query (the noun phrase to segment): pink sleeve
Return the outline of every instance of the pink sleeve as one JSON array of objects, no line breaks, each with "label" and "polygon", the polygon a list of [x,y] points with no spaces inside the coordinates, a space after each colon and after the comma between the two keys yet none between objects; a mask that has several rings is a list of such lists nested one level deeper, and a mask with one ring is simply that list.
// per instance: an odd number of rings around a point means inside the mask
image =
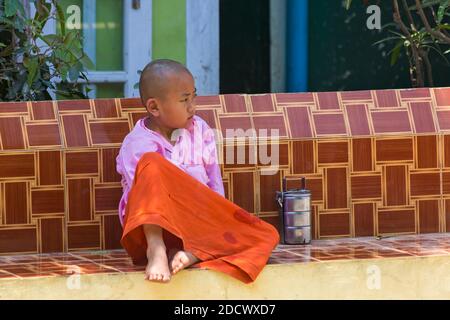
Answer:
[{"label": "pink sleeve", "polygon": [[204,136],[203,139],[203,156],[206,173],[207,173],[209,180],[207,184],[210,188],[225,197],[224,189],[221,172],[220,165],[218,159],[217,152],[216,143],[214,135],[213,130],[208,127],[205,122]]}]

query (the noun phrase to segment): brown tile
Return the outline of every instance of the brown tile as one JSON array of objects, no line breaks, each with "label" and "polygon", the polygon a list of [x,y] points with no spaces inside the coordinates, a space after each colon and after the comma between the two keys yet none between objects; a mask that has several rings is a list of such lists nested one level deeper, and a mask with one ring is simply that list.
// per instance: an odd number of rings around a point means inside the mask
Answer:
[{"label": "brown tile", "polygon": [[413,118],[415,126],[415,133],[435,133],[436,129],[431,108],[430,102],[412,102],[410,105]]},{"label": "brown tile", "polygon": [[434,92],[436,99],[437,106],[450,106],[450,88],[436,88],[435,87]]},{"label": "brown tile", "polygon": [[0,114],[3,113],[28,113],[27,102],[0,102]]},{"label": "brown tile", "polygon": [[345,123],[344,118],[342,113],[338,114],[314,114],[313,117],[315,125],[317,135],[330,135],[347,134],[346,126]]},{"label": "brown tile", "polygon": [[[313,134],[308,114],[308,107],[290,107],[286,108],[286,112],[290,128],[291,138],[295,139],[296,138],[304,138],[313,137]],[[301,123],[303,125],[298,125]]]},{"label": "brown tile", "polygon": [[122,143],[122,142],[127,134],[128,134],[130,130],[128,122],[122,121],[117,121],[113,122],[90,122],[89,125],[92,138],[92,143],[96,144]]},{"label": "brown tile", "polygon": [[94,99],[94,105],[95,117],[98,118],[117,118],[118,116],[117,110],[115,102],[115,99]]},{"label": "brown tile", "polygon": [[385,166],[385,173],[384,182],[386,186],[386,191],[384,203],[389,206],[398,205],[403,205],[407,204],[406,173],[406,166]]},{"label": "brown tile", "polygon": [[347,116],[352,136],[361,136],[370,135],[371,131],[369,126],[367,110],[365,105],[347,105],[346,108]]},{"label": "brown tile", "polygon": [[370,198],[381,198],[381,175],[369,175],[365,176],[355,176],[351,177],[351,194],[353,199]]},{"label": "brown tile", "polygon": [[28,138],[29,145],[32,147],[43,146],[61,146],[61,140],[59,128],[59,124],[41,124],[37,125],[27,124],[26,127]]},{"label": "brown tile", "polygon": [[411,196],[430,195],[440,195],[440,173],[410,173]]},{"label": "brown tile", "polygon": [[105,182],[120,182],[121,180],[121,175],[118,174],[116,170],[116,158],[119,152],[119,148],[102,148],[101,150],[102,162],[102,181]]},{"label": "brown tile", "polygon": [[58,101],[57,103],[59,112],[60,111],[90,111],[90,101],[87,99],[83,100],[68,100]]},{"label": "brown tile", "polygon": [[258,160],[258,166],[277,166],[275,165],[288,166],[289,164],[289,145],[286,143],[274,144],[270,144],[266,145],[259,144],[256,151]]},{"label": "brown tile", "polygon": [[223,150],[224,152],[223,154],[224,168],[245,168],[249,167],[252,168],[256,167],[257,157],[258,150],[256,145],[226,145]]},{"label": "brown tile", "polygon": [[197,109],[195,113],[198,116],[206,122],[210,128],[215,129],[217,128],[217,124],[216,119],[215,110],[212,109],[200,110]]},{"label": "brown tile", "polygon": [[443,172],[442,175],[442,192],[445,194],[449,194],[450,192],[450,172]]},{"label": "brown tile", "polygon": [[64,115],[66,116],[61,116],[62,120],[67,147],[83,147],[89,145],[88,138],[87,139],[88,134],[83,115]]},{"label": "brown tile", "polygon": [[419,233],[430,233],[439,232],[439,200],[422,200],[418,201],[419,219]]},{"label": "brown tile", "polygon": [[275,200],[275,195],[277,191],[281,191],[281,179],[279,171],[274,175],[264,175],[260,174],[260,182],[259,186],[260,190],[260,211],[265,212],[274,211],[278,211],[278,207]]},{"label": "brown tile", "polygon": [[272,115],[266,116],[252,116],[255,130],[258,137],[287,137],[287,132],[286,127],[284,121],[284,115],[277,115],[276,113],[272,113]]},{"label": "brown tile", "polygon": [[32,111],[33,119],[36,120],[55,120],[56,116],[53,107],[53,102],[51,101],[41,101],[37,102],[32,102]]},{"label": "brown tile", "polygon": [[106,188],[106,187],[103,188],[99,186],[95,186],[94,191],[95,189],[95,211],[109,211],[118,209],[119,203],[123,193],[122,186],[114,187],[110,187]]},{"label": "brown tile", "polygon": [[53,218],[49,219],[39,219],[40,223],[40,235],[42,250],[43,253],[60,252],[64,251],[64,246],[63,227],[64,227],[62,218]]},{"label": "brown tile", "polygon": [[266,216],[264,217],[260,217],[260,219],[270,224],[276,228],[279,233],[281,232],[282,224],[282,223],[280,220],[280,216],[269,216],[271,217]]},{"label": "brown tile", "polygon": [[411,232],[415,232],[415,215],[414,210],[398,210],[386,211],[380,210],[378,213],[378,219],[379,233],[392,233]]},{"label": "brown tile", "polygon": [[326,201],[326,209],[348,208],[347,197],[347,168],[325,168],[326,176],[326,192],[327,196]]},{"label": "brown tile", "polygon": [[444,155],[444,167],[450,167],[450,135],[444,135],[443,137],[443,141],[444,147],[443,145]]},{"label": "brown tile", "polygon": [[417,168],[438,168],[437,153],[437,136],[419,136],[415,139],[417,139]]},{"label": "brown tile", "polygon": [[101,218],[103,218],[103,227],[104,249],[108,250],[113,249],[118,249],[122,248],[120,242],[122,235],[123,231],[119,219],[118,214],[114,215],[105,215]]},{"label": "brown tile", "polygon": [[292,141],[292,153],[293,157],[292,164],[292,172],[295,174],[315,173],[314,162],[314,142],[310,140],[311,141]]},{"label": "brown tile", "polygon": [[253,112],[271,112],[275,111],[273,102],[271,94],[265,94],[263,95],[251,95],[250,98],[252,105]]},{"label": "brown tile", "polygon": [[385,162],[386,161],[409,160],[413,160],[413,140],[410,138],[403,139],[382,139],[376,141],[376,160]]},{"label": "brown tile", "polygon": [[254,213],[254,172],[237,172],[232,174],[233,188],[233,202],[246,210],[251,213]]},{"label": "brown tile", "polygon": [[2,142],[3,150],[24,149],[25,147],[24,137],[22,129],[22,123],[20,117],[8,117],[6,118],[0,118],[0,137]]},{"label": "brown tile", "polygon": [[39,165],[39,186],[56,185],[62,185],[61,166],[61,155],[60,151],[41,151],[38,153]]},{"label": "brown tile", "polygon": [[318,142],[318,164],[329,163],[344,163],[348,162],[348,142]]},{"label": "brown tile", "polygon": [[[306,178],[306,189],[310,190],[311,192],[311,200],[314,201],[322,201],[323,199],[323,190],[322,179],[320,178]],[[294,178],[291,178],[287,180],[287,189],[297,189],[301,188],[301,180],[298,178],[292,179]]]},{"label": "brown tile", "polygon": [[[22,252],[37,252],[36,228],[23,228],[21,229],[0,229],[0,254]],[[11,241],[12,238],[15,241]]]},{"label": "brown tile", "polygon": [[324,236],[328,236],[349,235],[350,233],[350,218],[348,213],[335,213],[331,214],[319,214],[319,233],[320,237]]},{"label": "brown tile", "polygon": [[65,211],[64,190],[32,190],[31,194],[32,202],[32,214],[62,213],[66,212]]},{"label": "brown tile", "polygon": [[376,90],[375,93],[377,99],[376,100],[376,107],[381,108],[388,108],[397,107],[400,105],[397,97],[396,94],[395,90]]},{"label": "brown tile", "polygon": [[27,198],[28,198],[28,183],[24,182],[20,182],[14,183],[5,183],[4,187],[5,193],[5,202],[4,206],[5,210],[4,212],[6,224],[25,224],[29,223],[29,210]]},{"label": "brown tile", "polygon": [[445,230],[446,232],[450,232],[450,200],[445,200]]},{"label": "brown tile", "polygon": [[16,154],[12,155],[8,154],[0,154],[0,178],[21,177],[35,177],[34,153],[30,153],[28,154]]},{"label": "brown tile", "polygon": [[95,150],[91,151],[83,152],[65,152],[66,164],[66,174],[97,174],[99,170],[98,163],[98,152]]},{"label": "brown tile", "polygon": [[244,95],[236,94],[227,94],[223,96],[225,104],[224,107],[227,113],[238,112],[248,112],[245,100],[245,96]]},{"label": "brown tile", "polygon": [[370,138],[363,138],[361,139],[352,139],[352,159],[353,171],[373,171],[372,143]]},{"label": "brown tile", "polygon": [[124,98],[120,99],[120,105],[122,109],[131,109],[126,111],[128,111],[138,109],[143,109],[145,108],[141,100],[141,98],[137,97],[139,98]]},{"label": "brown tile", "polygon": [[131,113],[130,113],[133,125],[133,128],[139,120],[147,117],[148,116],[148,112],[133,112]]},{"label": "brown tile", "polygon": [[[219,120],[222,134],[224,139],[231,139],[235,137],[240,137],[245,138],[241,135],[249,134],[251,135],[255,133],[252,130],[248,131],[249,129],[253,129],[251,122],[251,118],[248,116],[237,116],[233,117],[219,117]],[[249,136],[245,136],[247,140]],[[228,138],[227,134],[230,135]]]},{"label": "brown tile", "polygon": [[353,216],[354,214],[355,235],[356,237],[369,236],[374,236],[374,219],[373,221],[374,205],[371,203],[363,203],[361,204],[355,204],[354,209]]},{"label": "brown tile", "polygon": [[371,114],[374,131],[376,134],[385,133],[411,133],[411,126],[409,120],[409,115],[407,111],[394,111],[396,112],[388,111],[383,112],[377,111],[372,111]]},{"label": "brown tile", "polygon": [[69,225],[67,228],[68,236],[68,250],[75,249],[98,248],[102,247],[101,246],[100,241],[100,225],[93,225],[73,226]]},{"label": "brown tile", "polygon": [[91,220],[91,214],[92,210],[91,205],[91,186],[90,179],[68,179],[67,183],[68,201],[69,211],[68,213],[69,217],[69,221],[86,221]]}]

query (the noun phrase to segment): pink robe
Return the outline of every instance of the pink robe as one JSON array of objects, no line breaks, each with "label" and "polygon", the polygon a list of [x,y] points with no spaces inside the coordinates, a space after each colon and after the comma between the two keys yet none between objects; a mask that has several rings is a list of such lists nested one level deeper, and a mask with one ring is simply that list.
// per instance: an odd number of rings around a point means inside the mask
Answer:
[{"label": "pink robe", "polygon": [[122,175],[121,183],[123,188],[123,194],[119,204],[119,216],[122,226],[124,222],[125,209],[128,198],[128,194],[132,185],[137,164],[141,157],[148,152],[157,152],[190,175],[224,197],[224,190],[219,162],[218,160],[214,132],[207,124],[204,120],[197,116],[194,116],[192,125],[187,129],[181,129],[174,145],[173,145],[158,133],[147,128],[144,123],[145,118],[138,120],[134,128],[125,138],[123,142],[119,153],[116,159],[116,168],[118,173]]}]

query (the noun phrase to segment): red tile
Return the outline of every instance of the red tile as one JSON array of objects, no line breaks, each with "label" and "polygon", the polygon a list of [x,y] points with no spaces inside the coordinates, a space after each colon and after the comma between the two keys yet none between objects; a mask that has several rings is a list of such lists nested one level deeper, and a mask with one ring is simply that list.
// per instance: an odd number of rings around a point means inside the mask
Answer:
[{"label": "red tile", "polygon": [[8,117],[6,118],[0,118],[0,137],[2,142],[3,150],[24,149],[25,147],[24,138],[22,130],[22,123],[20,117]]},{"label": "red tile", "polygon": [[209,127],[214,129],[217,128],[216,118],[215,115],[215,111],[211,109],[199,110],[197,109],[196,111],[196,115],[200,117],[202,119],[207,123]]},{"label": "red tile", "polygon": [[4,200],[4,204],[5,212],[4,210],[5,222],[7,224],[25,224],[29,223],[29,208],[27,199],[28,197],[28,184],[25,182],[9,182],[4,184],[4,193],[5,191]]},{"label": "red tile", "polygon": [[314,98],[312,93],[283,93],[281,94],[276,94],[276,98],[277,102],[278,105],[282,104],[286,104],[305,103],[314,104]]},{"label": "red tile", "polygon": [[435,133],[436,131],[430,103],[428,102],[413,102],[409,105],[411,105],[411,109],[415,125],[415,129],[417,133]]},{"label": "red tile", "polygon": [[344,120],[343,114],[314,114],[313,116],[317,135],[328,135],[347,134],[346,127]]},{"label": "red tile", "polygon": [[133,128],[135,126],[138,120],[145,118],[149,115],[148,114],[147,112],[130,112],[129,115],[130,113],[132,120],[133,124]]},{"label": "red tile", "polygon": [[439,200],[423,200],[418,202],[419,216],[419,233],[430,233],[439,232]]},{"label": "red tile", "polygon": [[219,106],[221,105],[220,96],[218,95],[215,95],[211,96],[197,96],[195,100],[195,102],[197,105],[197,106],[201,108],[203,106]]},{"label": "red tile", "polygon": [[86,221],[91,220],[91,188],[90,179],[68,179],[67,185],[68,199],[68,215],[69,221]]},{"label": "red tile", "polygon": [[292,144],[293,151],[292,152],[293,156],[292,165],[292,171],[294,174],[315,173],[314,162],[314,157],[315,159],[314,150],[314,145],[313,141],[309,140],[310,141],[293,141]]},{"label": "red tile", "polygon": [[406,161],[413,160],[413,140],[410,138],[403,139],[381,139],[376,141],[376,160],[380,162],[391,161],[397,161],[401,160]]},{"label": "red tile", "polygon": [[396,91],[394,90],[376,90],[375,93],[377,99],[375,100],[376,102],[376,107],[381,108],[386,108],[399,107],[400,105],[398,99],[396,95]]},{"label": "red tile", "polygon": [[426,88],[417,88],[413,89],[404,89],[400,90],[400,95],[402,99],[406,99],[423,98],[430,98],[430,89]]},{"label": "red tile", "polygon": [[378,217],[379,233],[394,233],[411,232],[415,232],[415,215],[414,210],[398,210],[386,211],[380,210],[378,213]]},{"label": "red tile", "polygon": [[410,176],[411,192],[411,196],[434,195],[440,195],[440,173],[411,173]]},{"label": "red tile", "polygon": [[122,109],[132,109],[130,110],[126,110],[129,111],[141,109],[145,110],[145,107],[142,102],[141,98],[122,98],[124,99],[120,99],[120,105]]},{"label": "red tile", "polygon": [[352,139],[352,155],[353,155],[352,159],[353,171],[372,171],[373,166],[372,147],[372,140],[369,138],[362,138],[360,139]]},{"label": "red tile", "polygon": [[95,149],[94,151],[82,152],[66,152],[65,154],[66,170],[66,174],[97,174],[99,170],[98,169],[98,153]]},{"label": "red tile", "polygon": [[320,111],[321,110],[336,109],[340,109],[340,107],[337,93],[335,92],[320,92],[316,94],[318,95],[318,102]]},{"label": "red tile", "polygon": [[88,135],[83,115],[67,115],[61,117],[64,129],[64,131],[67,147],[81,147],[88,146],[88,141],[87,137]]},{"label": "red tile", "polygon": [[436,112],[438,120],[440,130],[450,130],[450,111],[439,111],[437,110]]},{"label": "red tile", "polygon": [[90,101],[86,99],[84,100],[70,100],[58,101],[58,110],[61,111],[90,111]]},{"label": "red tile", "polygon": [[274,144],[263,145],[259,145],[257,152],[258,166],[268,166],[272,165],[289,166],[289,148],[288,144],[284,143],[272,143]]},{"label": "red tile", "polygon": [[[438,168],[437,151],[437,136],[419,136],[415,139],[417,139],[417,168]],[[447,136],[444,136],[444,140],[445,138]]]},{"label": "red tile", "polygon": [[69,225],[67,228],[68,236],[68,250],[75,249],[101,248],[100,239],[100,225],[93,225],[73,226]]},{"label": "red tile", "polygon": [[39,165],[39,186],[50,185],[62,185],[61,162],[61,151],[41,151],[38,153]]},{"label": "red tile", "polygon": [[26,127],[28,137],[29,145],[33,147],[34,146],[61,146],[61,140],[59,128],[59,125],[57,124],[33,125],[29,124]]},{"label": "red tile", "polygon": [[33,119],[36,120],[55,120],[56,118],[55,113],[53,107],[53,102],[51,101],[41,101],[37,102],[33,102],[32,105],[32,109]]},{"label": "red tile", "polygon": [[0,102],[0,114],[3,113],[28,113],[27,103],[25,102]]},{"label": "red tile", "polygon": [[343,91],[345,92],[340,92],[342,101],[362,101],[360,100],[370,101],[372,100],[372,96],[370,91],[349,91],[347,92]]},{"label": "red tile", "polygon": [[114,122],[90,122],[89,125],[92,138],[92,144],[103,144],[122,143],[125,137],[130,131],[128,122],[120,121]]},{"label": "red tile", "polygon": [[[229,138],[231,138],[237,134],[236,130],[243,130],[242,134],[243,134],[249,129],[253,129],[251,122],[251,118],[248,116],[244,116],[240,117],[220,117],[219,119],[222,131],[223,137],[227,138],[227,130],[231,130],[229,134],[231,134]],[[255,132],[248,132],[252,134]]]},{"label": "red tile", "polygon": [[[263,136],[270,137],[283,137],[287,136],[286,129],[284,121],[284,115],[275,115],[275,114],[271,116],[253,116],[253,121],[256,132],[259,137]],[[278,135],[277,133],[275,130],[278,130]]]},{"label": "red tile", "polygon": [[327,194],[326,205],[326,209],[348,208],[347,199],[347,168],[325,168],[326,174]]},{"label": "red tile", "polygon": [[274,196],[277,191],[281,191],[281,182],[280,171],[276,174],[272,175],[260,175],[259,192],[260,190],[260,211],[265,212],[269,212],[278,211],[278,207],[276,201],[274,201]]},{"label": "red tile", "polygon": [[37,214],[60,213],[65,213],[64,190],[32,190],[31,194],[32,202],[32,214]]},{"label": "red tile", "polygon": [[[450,106],[450,88],[436,88],[435,87],[434,92],[436,99],[437,106]],[[0,108],[1,110],[1,106]]]},{"label": "red tile", "polygon": [[367,114],[366,105],[348,105],[346,107],[347,115],[350,127],[351,133],[353,136],[364,135],[369,135],[371,134],[368,121]]},{"label": "red tile", "polygon": [[102,160],[102,164],[103,168],[102,173],[102,182],[120,182],[121,180],[121,175],[117,173],[116,168],[116,156],[117,158],[119,152],[119,148],[102,148],[101,150]]},{"label": "red tile", "polygon": [[40,223],[40,235],[42,250],[43,253],[56,252],[60,252],[64,251],[64,244],[63,229],[64,227],[62,218],[53,218],[51,219],[39,219]]},{"label": "red tile", "polygon": [[272,99],[272,95],[270,94],[267,94],[263,95],[251,95],[250,98],[252,103],[253,111],[254,112],[274,112],[275,110],[274,105]]},{"label": "red tile", "polygon": [[117,187],[111,188],[113,187],[103,188],[95,186],[95,211],[106,211],[117,210],[121,198],[123,193],[122,187]]},{"label": "red tile", "polygon": [[117,214],[113,215],[107,215],[103,216],[103,234],[105,246],[104,250],[105,249],[117,249],[122,248],[120,242],[123,232],[118,215]]},{"label": "red tile", "polygon": [[385,183],[386,189],[385,200],[385,204],[389,206],[400,205],[406,205],[407,201],[406,171],[405,166],[385,166]]},{"label": "red tile", "polygon": [[0,178],[21,177],[35,177],[34,154],[16,154],[12,155],[6,154],[0,154]]},{"label": "red tile", "polygon": [[[323,199],[323,187],[322,183],[323,183],[321,178],[306,178],[306,189],[310,190],[311,194],[311,200],[314,201],[322,201]],[[296,178],[296,179],[287,180],[287,189],[297,189],[301,188],[301,184],[300,179]]]},{"label": "red tile", "polygon": [[[20,229],[0,229],[0,253],[3,254],[7,253],[28,252],[37,252],[37,245],[36,228],[22,228]],[[12,238],[15,241],[11,241]]]},{"label": "red tile", "polygon": [[344,163],[348,162],[348,142],[318,142],[318,164],[329,163]]},{"label": "red tile", "polygon": [[115,102],[115,99],[95,99],[94,102],[94,106],[95,114],[96,118],[117,118],[118,116],[117,110]]},{"label": "red tile", "polygon": [[409,116],[407,111],[396,111],[394,112],[390,111],[382,112],[379,111],[375,112],[371,112],[372,120],[375,133],[396,133],[411,132],[411,128],[409,120]]},{"label": "red tile", "polygon": [[355,231],[355,237],[369,236],[373,236],[374,230],[373,231],[374,225],[373,215],[374,209],[374,205],[371,203],[364,203],[360,204],[355,204],[353,213],[354,217]]},{"label": "red tile", "polygon": [[381,198],[381,175],[370,175],[366,176],[357,176],[351,177],[351,191],[352,199],[380,198]]},{"label": "red tile", "polygon": [[348,213],[334,213],[332,214],[319,214],[319,232],[320,236],[328,236],[349,235],[350,233],[350,218]]},{"label": "red tile", "polygon": [[225,106],[225,110],[227,113],[236,112],[248,112],[245,100],[245,96],[244,95],[234,94],[226,94],[228,95],[224,95]]},{"label": "red tile", "polygon": [[290,139],[291,138],[305,138],[313,136],[310,121],[308,115],[308,107],[290,107],[285,109],[286,111],[289,123],[291,135]]},{"label": "red tile", "polygon": [[233,202],[246,210],[251,213],[254,213],[254,172],[239,172],[237,173],[232,173],[233,189]]}]

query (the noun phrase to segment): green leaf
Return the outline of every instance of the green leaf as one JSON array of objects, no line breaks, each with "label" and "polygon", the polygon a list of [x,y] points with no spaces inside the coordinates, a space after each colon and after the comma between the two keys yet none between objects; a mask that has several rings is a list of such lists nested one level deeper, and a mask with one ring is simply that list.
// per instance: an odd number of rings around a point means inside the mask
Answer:
[{"label": "green leaf", "polygon": [[94,64],[90,58],[85,54],[83,54],[83,56],[80,60],[83,65],[86,69],[93,69],[95,68]]},{"label": "green leaf", "polygon": [[28,75],[27,80],[28,85],[31,86],[34,81],[36,77],[39,65],[39,61],[37,57],[32,57],[32,58],[25,60],[24,59],[24,64],[28,71]]},{"label": "green leaf", "polygon": [[392,50],[391,58],[390,62],[391,66],[393,66],[397,63],[399,55],[400,55],[401,50],[404,45],[404,41],[402,40],[400,40]]},{"label": "green leaf", "polygon": [[47,34],[49,35],[40,36],[39,38],[45,42],[49,47],[55,46],[61,42],[61,37],[57,35],[53,34]]},{"label": "green leaf", "polygon": [[19,9],[19,5],[20,7],[21,5],[18,0],[5,0],[5,15],[6,17],[10,17],[16,14]]},{"label": "green leaf", "polygon": [[437,15],[437,23],[440,24],[444,16],[444,14],[446,10],[450,5],[450,0],[442,0],[439,7]]},{"label": "green leaf", "polygon": [[350,6],[351,6],[352,0],[346,0],[345,4],[346,10],[349,10]]},{"label": "green leaf", "polygon": [[57,19],[60,26],[61,32],[61,33],[64,37],[66,33],[66,29],[65,22],[66,24],[64,12],[61,6],[55,0],[54,4],[55,3],[57,15]]}]

